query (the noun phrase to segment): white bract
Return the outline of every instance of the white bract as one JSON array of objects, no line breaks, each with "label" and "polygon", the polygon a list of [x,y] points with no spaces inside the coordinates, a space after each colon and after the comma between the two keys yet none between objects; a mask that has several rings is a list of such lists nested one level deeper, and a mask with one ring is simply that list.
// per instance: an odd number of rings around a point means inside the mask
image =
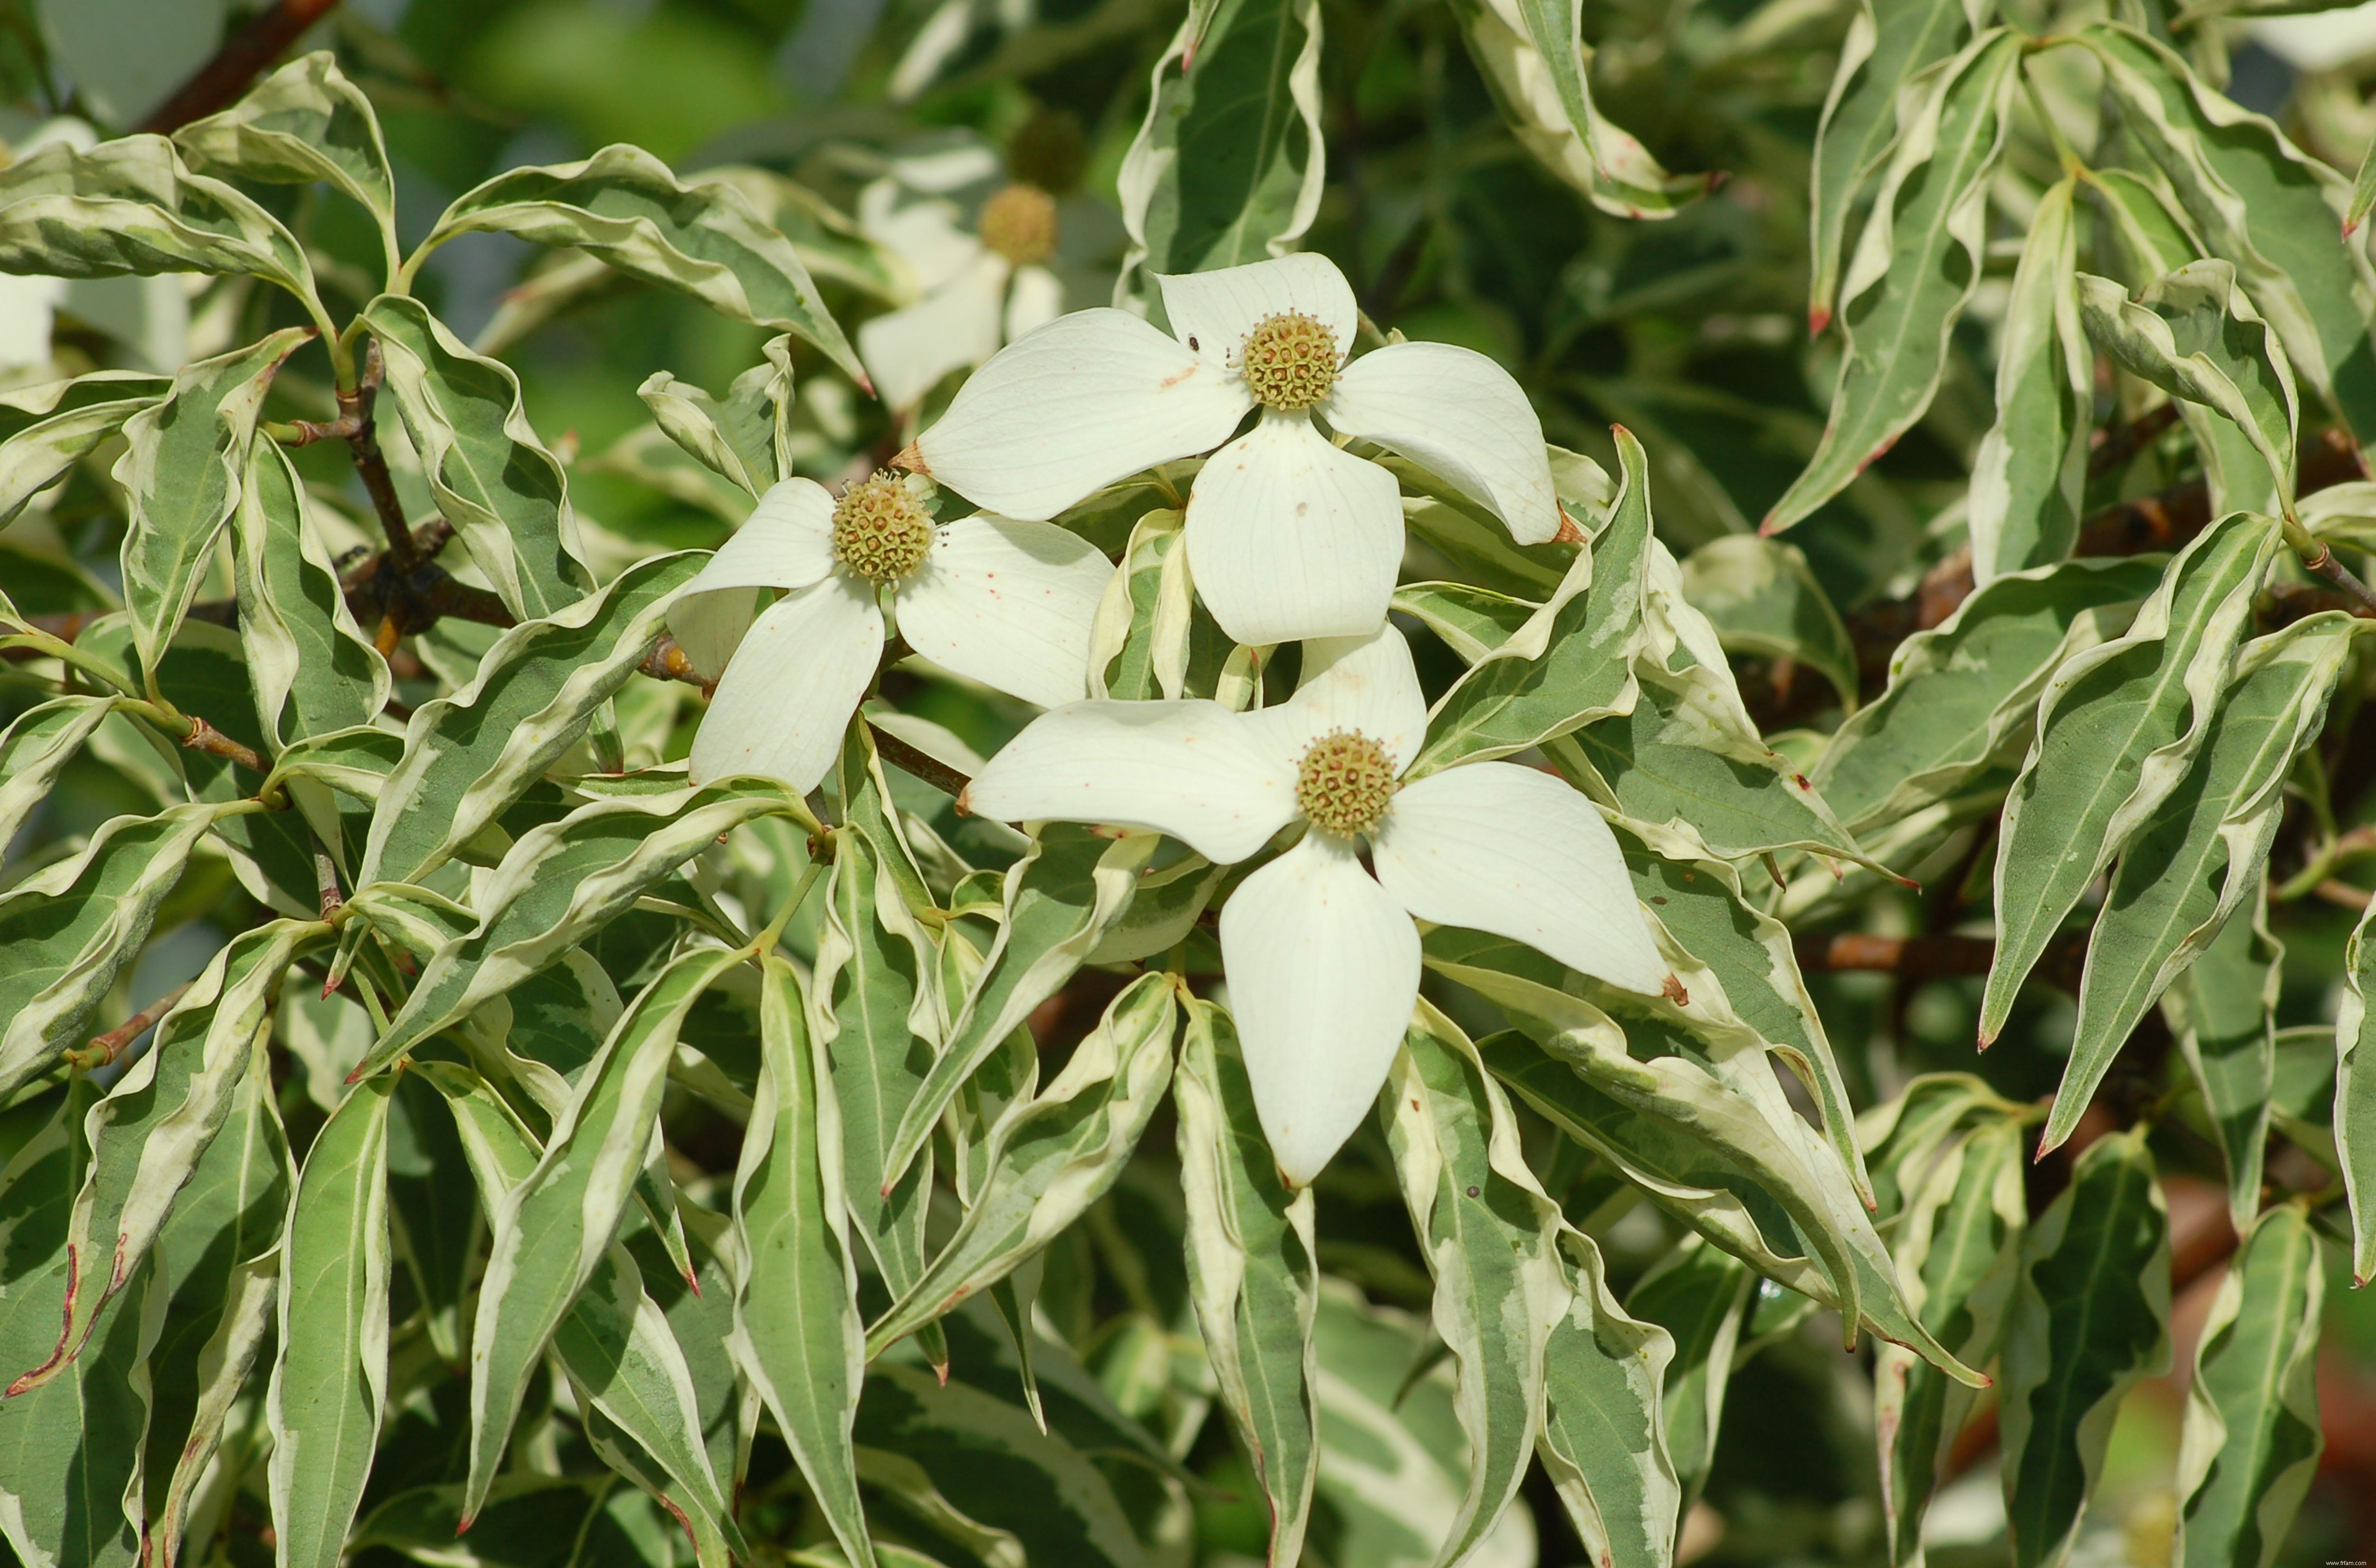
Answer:
[{"label": "white bract", "polygon": [[1298,1185],[1310,1182],[1355,1128],[1383,1085],[1418,996],[1421,959],[1413,917],[1522,941],[1570,968],[1634,992],[1659,993],[1669,982],[1613,836],[1592,804],[1551,777],[1517,764],[1479,761],[1402,782],[1425,737],[1426,706],[1402,635],[1387,626],[1364,637],[1306,642],[1301,689],[1280,707],[1241,714],[1212,701],[1077,702],[1035,719],[971,782],[963,808],[1005,821],[1063,820],[1161,830],[1218,863],[1245,860],[1293,822],[1310,825],[1300,842],[1237,886],[1219,918],[1223,961],[1257,1108],[1281,1171]]},{"label": "white bract", "polygon": [[[882,402],[895,411],[911,411],[945,375],[983,363],[1004,344],[1045,325],[1062,314],[1068,298],[1086,298],[1097,283],[1094,255],[1101,244],[1110,251],[1117,220],[1093,197],[1077,194],[1061,198],[1026,182],[1002,183],[997,156],[985,147],[964,147],[903,159],[859,193],[860,229],[905,267],[918,298],[861,325],[857,346]],[[976,203],[969,232],[962,203]]]},{"label": "white bract", "polygon": [[[1089,630],[1112,566],[1092,545],[1053,524],[978,515],[940,526],[931,517],[927,481],[882,475],[850,485],[839,500],[812,480],[790,479],[769,489],[740,529],[689,584],[669,615],[671,630],[702,674],[723,671],[691,751],[690,776],[695,783],[742,773],[772,777],[804,793],[830,769],[849,722],[873,679],[886,638],[878,593],[891,593],[898,633],[918,654],[952,672],[1044,707],[1070,702],[1085,695]],[[757,607],[766,588],[788,590],[762,613]]]},{"label": "white bract", "polygon": [[[1343,450],[1313,426],[1315,416],[1339,437],[1362,437],[1407,455],[1492,511],[1522,544],[1554,539],[1562,522],[1538,420],[1518,385],[1487,356],[1448,344],[1395,343],[1347,362],[1360,314],[1347,279],[1325,256],[1301,254],[1236,267],[1158,279],[1174,337],[1120,309],[1091,309],[1061,317],[1001,350],[961,387],[946,414],[919,439],[914,453],[927,472],[986,507],[1017,517],[1048,518],[1104,486],[1161,462],[1213,451],[1193,487],[1185,524],[1191,576],[1222,630],[1242,645],[1366,634],[1383,623],[1404,549],[1398,484],[1386,469]],[[1260,407],[1254,428],[1231,440],[1247,412]]]}]

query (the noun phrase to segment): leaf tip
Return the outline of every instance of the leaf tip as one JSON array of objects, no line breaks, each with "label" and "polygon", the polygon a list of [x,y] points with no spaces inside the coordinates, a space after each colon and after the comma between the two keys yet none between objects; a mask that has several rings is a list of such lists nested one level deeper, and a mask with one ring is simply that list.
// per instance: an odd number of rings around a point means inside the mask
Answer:
[{"label": "leaf tip", "polygon": [[702,1294],[696,1273],[693,1268],[687,1266],[683,1275],[693,1295],[698,1300]]},{"label": "leaf tip", "polygon": [[1826,329],[1832,318],[1832,313],[1828,306],[1816,305],[1810,308],[1808,315],[1808,329],[1810,338],[1820,337]]}]

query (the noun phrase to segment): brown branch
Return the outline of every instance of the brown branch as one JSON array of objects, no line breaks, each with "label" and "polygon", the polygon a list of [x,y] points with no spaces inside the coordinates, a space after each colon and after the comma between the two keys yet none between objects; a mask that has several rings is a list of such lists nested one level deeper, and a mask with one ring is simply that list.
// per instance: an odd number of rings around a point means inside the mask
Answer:
[{"label": "brown branch", "polygon": [[384,358],[377,339],[367,339],[363,367],[356,388],[337,392],[339,419],[317,429],[337,434],[347,441],[355,467],[371,499],[387,541],[389,558],[400,568],[408,570],[423,559],[409,528],[383,454],[376,440],[374,418],[375,399],[385,375]]},{"label": "brown branch", "polygon": [[85,1048],[68,1048],[61,1052],[63,1059],[73,1067],[88,1070],[110,1063],[175,1005],[190,989],[193,982],[183,982],[114,1028],[92,1038]]},{"label": "brown branch", "polygon": [[139,126],[140,130],[163,136],[238,101],[255,79],[265,71],[313,25],[335,7],[339,0],[279,0],[223,42],[219,51]]},{"label": "brown branch", "polygon": [[2091,481],[2113,473],[2179,422],[2181,413],[2176,401],[2166,401],[2117,429],[2107,429],[2097,434],[2089,455],[2086,474]]},{"label": "brown branch", "polygon": [[195,119],[202,119],[240,101],[250,84],[336,6],[339,0],[280,0],[234,33],[164,104],[140,123],[141,129],[171,137]]},{"label": "brown branch", "polygon": [[256,752],[227,736],[203,718],[187,715],[191,728],[182,742],[186,748],[226,758],[236,765],[261,775],[269,775],[272,766]]},{"label": "brown branch", "polygon": [[[1985,975],[1993,962],[1996,943],[1990,937],[1948,933],[1929,933],[1904,937],[1849,932],[1828,935],[1803,935],[1793,938],[1794,954],[1802,970],[1835,972],[1883,972],[1918,980]],[[2036,971],[2051,984],[2076,993],[2092,930],[2084,926],[2060,935],[2039,958]]]},{"label": "brown branch", "polygon": [[961,798],[969,786],[970,777],[941,762],[880,727],[870,723],[869,727],[878,754],[883,759],[952,798]]}]

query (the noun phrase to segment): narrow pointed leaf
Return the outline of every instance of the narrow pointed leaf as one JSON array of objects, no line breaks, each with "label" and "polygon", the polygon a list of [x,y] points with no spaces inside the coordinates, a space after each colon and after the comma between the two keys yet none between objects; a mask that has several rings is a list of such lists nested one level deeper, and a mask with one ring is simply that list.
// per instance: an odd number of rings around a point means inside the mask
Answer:
[{"label": "narrow pointed leaf", "polygon": [[324,49],[300,56],[261,79],[230,108],[184,126],[173,134],[173,142],[193,164],[259,182],[283,184],[326,181],[363,206],[384,229],[393,230],[396,203],[387,151],[369,100],[339,71],[333,53]]},{"label": "narrow pointed leaf", "polygon": [[0,1093],[11,1090],[51,1065],[57,1051],[82,1043],[77,1033],[146,940],[160,906],[182,876],[196,843],[226,808],[195,802],[169,809],[151,818],[119,816],[101,826],[79,854],[43,868],[0,895],[0,945],[9,956],[0,972]]},{"label": "narrow pointed leaf", "polygon": [[172,390],[172,379],[137,372],[110,370],[0,394],[0,529],[22,511],[29,501],[70,469],[76,461],[118,432],[132,416],[153,406]]},{"label": "narrow pointed leaf", "polygon": [[2078,538],[2093,412],[2093,365],[2082,323],[2076,268],[2075,181],[2068,178],[2049,188],[2032,220],[2014,277],[1995,377],[1996,419],[1974,457],[1968,522],[1975,581],[1984,585],[2007,573],[2052,564],[2070,556]]},{"label": "narrow pointed leaf", "polygon": [[2158,562],[2075,562],[2006,576],[1978,589],[1942,625],[1907,639],[1893,656],[1889,685],[1883,695],[1843,722],[1811,771],[1814,782],[1849,829],[1863,832],[1954,791],[1996,761],[2014,762],[2028,743],[2040,692],[2064,658],[2125,628],[2135,604],[2152,593],[2161,573]]},{"label": "narrow pointed leaf", "polygon": [[112,471],[129,500],[131,521],[122,545],[121,566],[141,668],[153,673],[197,588],[198,576],[219,536],[240,505],[248,455],[262,404],[281,364],[311,334],[304,328],[284,328],[253,346],[183,367],[166,398],[134,414],[123,428],[126,449]]},{"label": "narrow pointed leaf", "polygon": [[504,1453],[528,1380],[576,1295],[606,1257],[642,1166],[684,1016],[710,984],[746,955],[713,947],[688,954],[661,971],[621,1019],[584,1077],[533,1171],[506,1194],[495,1218],[491,1253],[471,1339],[471,1443],[466,1515],[475,1514]]},{"label": "narrow pointed leaf", "polygon": [[1969,28],[1966,6],[1954,0],[1865,0],[1850,21],[1816,135],[1812,170],[1809,226],[1812,251],[1810,332],[1819,334],[1832,318],[1850,212],[1861,190],[1885,164],[1903,132],[1901,97],[1922,73],[1956,53]]},{"label": "narrow pointed leaf", "polygon": [[2376,436],[2376,281],[2366,255],[2344,237],[2352,189],[2338,172],[2298,148],[2265,116],[2248,111],[2199,78],[2168,46],[2124,26],[2099,21],[2078,34],[2103,64],[2106,92],[2141,148],[2163,173],[2213,255],[2232,263],[2257,308],[2282,339],[2292,367],[2335,409],[2364,450]]},{"label": "narrow pointed leaf", "polygon": [[1313,1328],[1318,1280],[1311,1191],[1291,1191],[1280,1178],[1254,1113],[1252,1088],[1229,1016],[1208,1002],[1191,998],[1175,1087],[1190,1285],[1209,1366],[1269,1509],[1269,1562],[1282,1566],[1299,1562],[1311,1511],[1320,1445]]},{"label": "narrow pointed leaf", "polygon": [[1660,1326],[1629,1316],[1608,1287],[1598,1248],[1583,1232],[1566,1230],[1561,1240],[1573,1293],[1567,1313],[1555,1324],[1546,1348],[1546,1411],[1538,1450],[1593,1563],[1605,1568],[1663,1568],[1671,1562],[1683,1493],[1668,1449],[1661,1388],[1675,1352],[1674,1338]]},{"label": "narrow pointed leaf", "polygon": [[[2003,1325],[2026,1215],[2022,1182],[2025,1128],[2013,1119],[1998,1117],[1951,1142],[1912,1193],[1894,1248],[1909,1305],[1936,1337],[1969,1365],[1984,1365],[1992,1358]],[[1919,1562],[1922,1522],[1932,1495],[1952,1475],[1953,1452],[1977,1396],[1900,1347],[1880,1346],[1874,1362],[1875,1424],[1882,1448],[1883,1493],[1893,1562]]]},{"label": "narrow pointed leaf", "polygon": [[1713,1464],[1728,1385],[1748,1306],[1757,1290],[1758,1280],[1744,1263],[1697,1236],[1687,1236],[1633,1287],[1623,1309],[1635,1320],[1666,1331],[1672,1348],[1660,1389],[1661,1418],[1666,1445],[1680,1493],[1679,1515],[1697,1498]]},{"label": "narrow pointed leaf", "polygon": [[654,800],[597,801],[523,836],[481,888],[477,900],[487,911],[471,930],[439,944],[401,1008],[355,1072],[371,1074],[550,965],[630,906],[650,887],[733,827],[768,814],[799,811],[798,802],[780,787],[762,780],[731,780]]},{"label": "narrow pointed leaf", "polygon": [[1159,973],[1141,976],[1117,996],[1058,1075],[1038,1097],[1011,1105],[988,1133],[988,1179],[950,1240],[914,1286],[867,1330],[869,1359],[1009,1273],[1079,1217],[1117,1181],[1170,1083],[1174,1011],[1171,978]]},{"label": "narrow pointed leaf", "polygon": [[1637,440],[1619,426],[1616,444],[1625,481],[1607,523],[1574,564],[1552,597],[1501,644],[1473,664],[1431,713],[1430,739],[1410,771],[1420,775],[1466,758],[1508,756],[1574,731],[1595,719],[1629,712],[1635,700],[1634,656],[1644,645],[1643,598],[1653,538],[1647,459]]},{"label": "narrow pointed leaf", "polygon": [[2299,751],[2316,737],[2354,635],[2352,618],[2339,613],[2313,617],[2244,645],[2236,672],[2185,777],[2124,849],[2090,941],[2071,1058],[2047,1126],[2043,1147],[2052,1147],[2067,1137],[2138,1018],[2239,914],[2248,897],[2259,904],[2269,851],[2283,809],[2283,782]]},{"label": "narrow pointed leaf", "polygon": [[2202,1331],[2189,1388],[2179,1469],[2180,1521],[2171,1562],[2188,1568],[2271,1568],[2311,1483],[2323,1446],[2316,1376],[2324,1273],[2318,1238],[2303,1205],[2290,1202],[2270,1209],[2252,1225],[2223,1279]]},{"label": "narrow pointed leaf", "polygon": [[729,1350],[768,1408],[833,1532],[857,1568],[874,1562],[861,1497],[851,1436],[864,1370],[865,1333],[858,1309],[856,1268],[846,1229],[834,1104],[818,1079],[819,1051],[810,1045],[800,981],[788,961],[770,957],[762,981],[762,1076],[733,1188],[734,1216],[745,1256]]},{"label": "narrow pointed leaf", "polygon": [[1927,410],[1944,373],[1949,338],[1979,278],[1987,194],[2002,146],[2022,43],[2015,35],[2001,30],[1980,35],[1921,89],[1925,96],[1900,137],[1840,291],[1846,350],[1824,432],[1809,466],[1768,511],[1761,531],[1775,533],[1812,514],[1882,455]]},{"label": "narrow pointed leaf", "polygon": [[1119,170],[1119,199],[1131,243],[1124,276],[1192,272],[1244,264],[1288,253],[1308,229],[1319,207],[1325,165],[1320,115],[1321,7],[1311,0],[1221,0],[1193,8],[1154,67],[1148,112]]},{"label": "narrow pointed leaf", "polygon": [[354,1087],[312,1143],[291,1202],[284,1250],[278,1325],[279,1348],[266,1403],[274,1445],[268,1473],[277,1568],[337,1568],[373,1465],[387,1383],[389,1253],[386,1185],[386,1124],[392,1081],[374,1079]]},{"label": "narrow pointed leaf", "polygon": [[85,1128],[89,1164],[68,1226],[67,1250],[77,1276],[53,1352],[37,1368],[2,1368],[13,1394],[54,1378],[81,1348],[105,1304],[126,1289],[232,1111],[254,1056],[254,1041],[272,994],[294,956],[327,938],[323,929],[283,921],[244,933],[220,951],[157,1028],[150,1047],[92,1110]]},{"label": "narrow pointed leaf", "polygon": [[690,295],[730,318],[795,334],[818,348],[862,385],[867,384],[856,355],[820,298],[810,273],[789,240],[761,216],[740,189],[721,180],[681,182],[658,158],[624,144],[606,147],[580,162],[508,171],[455,200],[407,266],[408,276],[428,251],[460,234],[476,232],[511,233],[536,244],[581,249],[631,277]]},{"label": "narrow pointed leaf", "polygon": [[529,622],[506,631],[481,660],[478,676],[456,694],[421,705],[408,725],[403,758],[381,790],[358,883],[418,881],[490,824],[586,733],[595,710],[624,683],[664,630],[667,603],[698,566],[698,558],[677,553],[641,563],[593,596],[545,620]]},{"label": "narrow pointed leaf", "polygon": [[265,209],[225,182],[190,172],[165,137],[137,134],[103,142],[85,152],[62,140],[50,143],[0,172],[0,271],[80,278],[186,272],[246,274],[274,281],[310,303],[315,291],[305,253],[291,234]]},{"label": "narrow pointed leaf", "polygon": [[2056,670],[2039,701],[2038,733],[2005,806],[1995,871],[1999,939],[1983,1003],[1978,1035],[1986,1043],[2002,1028],[2017,989],[2085,888],[2182,780],[2204,735],[2278,531],[2267,519],[2239,513],[2213,525],[2171,562],[2158,588],[2123,636],[2075,655]]},{"label": "narrow pointed leaf", "polygon": [[2031,1228],[2023,1245],[2002,1359],[2001,1424],[2008,1527],[2016,1568],[2061,1564],[2068,1556],[2086,1502],[2102,1474],[2107,1446],[2121,1401],[2136,1384],[2167,1369],[2170,1354],[2168,1325],[2170,1300],[2169,1225],[2143,1128],[2092,1144],[2075,1161],[2070,1184]]},{"label": "narrow pointed leaf", "polygon": [[1152,834],[1133,834],[1115,840],[1075,826],[1044,825],[1029,851],[1006,872],[1004,884],[1004,917],[995,940],[949,1029],[946,1044],[901,1115],[884,1160],[885,1185],[896,1182],[917,1158],[943,1111],[968,1078],[1030,1015],[1071,977],[1126,910],[1138,877],[1159,840]]},{"label": "narrow pointed leaf", "polygon": [[381,346],[392,397],[435,499],[496,594],[515,618],[554,617],[592,590],[563,469],[528,423],[516,374],[501,362],[473,353],[416,300],[386,294],[371,303],[362,316]]},{"label": "narrow pointed leaf", "polygon": [[1456,8],[1470,53],[1491,88],[1514,135],[1548,170],[1586,195],[1596,207],[1617,217],[1640,220],[1668,218],[1712,190],[1717,182],[1709,176],[1670,175],[1634,137],[1607,119],[1593,99],[1588,74],[1593,53],[1580,38],[1584,6],[1574,0],[1467,0]]}]

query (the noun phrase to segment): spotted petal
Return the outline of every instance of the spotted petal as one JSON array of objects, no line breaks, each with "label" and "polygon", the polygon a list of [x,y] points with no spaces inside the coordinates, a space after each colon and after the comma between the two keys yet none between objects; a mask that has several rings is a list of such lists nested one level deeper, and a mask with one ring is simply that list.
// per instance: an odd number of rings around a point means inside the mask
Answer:
[{"label": "spotted petal", "polygon": [[1209,450],[1228,438],[1252,403],[1241,386],[1146,323],[1118,310],[1099,308],[1063,316],[997,352],[961,387],[946,414],[917,441],[917,451],[932,475],[991,511],[1021,519],[1044,520],[1104,486],[1161,462]]},{"label": "spotted petal", "polygon": [[1297,1185],[1309,1183],[1370,1111],[1403,1038],[1420,989],[1420,946],[1410,918],[1362,867],[1348,842],[1315,831],[1287,854],[1246,878],[1221,912],[1219,934],[1229,989],[1259,1117],[1281,1172]]},{"label": "spotted petal", "polygon": [[1305,638],[1366,636],[1384,623],[1403,552],[1403,521],[1396,483],[1383,469],[1335,448],[1302,415],[1265,414],[1252,433],[1216,454],[1197,476],[1187,509],[1185,540],[1193,581],[1223,630],[1238,643],[1259,646]]},{"label": "spotted petal", "polygon": [[1246,721],[1267,733],[1281,754],[1299,760],[1313,741],[1334,731],[1358,732],[1384,745],[1397,774],[1415,758],[1424,739],[1427,707],[1408,643],[1389,623],[1364,637],[1313,639],[1302,644],[1302,671],[1298,690],[1287,703],[1246,716]]},{"label": "spotted petal", "polygon": [[1368,353],[1348,365],[1319,412],[1336,433],[1374,440],[1427,467],[1498,516],[1519,543],[1543,543],[1558,534],[1561,516],[1539,421],[1519,385],[1500,365],[1476,350],[1439,342],[1406,342]]},{"label": "spotted petal", "polygon": [[860,355],[884,405],[898,411],[914,408],[947,374],[980,363],[995,352],[1001,342],[1003,297],[1010,268],[1004,259],[985,251],[942,287],[913,304],[868,319],[858,331]]},{"label": "spotted petal", "polygon": [[1312,316],[1330,331],[1340,362],[1352,347],[1359,318],[1358,306],[1348,283],[1334,263],[1315,253],[1298,253],[1287,256],[1206,272],[1158,276],[1173,334],[1215,366],[1234,367],[1247,334],[1265,317],[1289,312]]},{"label": "spotted petal", "polygon": [[1453,767],[1412,783],[1399,792],[1372,849],[1378,879],[1410,913],[1430,921],[1478,930],[1527,944],[1568,967],[1632,991],[1656,995],[1669,980],[1669,968],[1657,952],[1614,836],[1589,802],[1552,777],[1512,762],[1484,762]]},{"label": "spotted petal", "polygon": [[694,740],[689,776],[695,784],[740,773],[774,778],[802,794],[814,788],[832,766],[846,727],[873,678],[885,640],[882,616],[867,586],[838,574],[779,600],[758,618],[726,670]]},{"label": "spotted petal", "polygon": [[1218,863],[1234,863],[1258,849],[1294,816],[1295,766],[1274,755],[1235,713],[1217,703],[1200,700],[1133,702],[1084,701],[1053,710],[1028,724],[973,780],[960,804],[971,813],[1008,822],[1055,820],[1146,828],[1169,834]]},{"label": "spotted petal", "polygon": [[1078,536],[1054,525],[980,515],[951,524],[919,572],[897,589],[896,609],[900,635],[918,653],[948,670],[1044,707],[1085,698],[1091,626],[1113,567],[1104,555]]},{"label": "spotted petal", "polygon": [[832,572],[832,495],[812,480],[794,478],[769,488],[745,520],[688,584],[670,611],[670,628],[699,671],[713,678],[724,668],[753,620],[763,588],[799,589],[818,582]]}]

